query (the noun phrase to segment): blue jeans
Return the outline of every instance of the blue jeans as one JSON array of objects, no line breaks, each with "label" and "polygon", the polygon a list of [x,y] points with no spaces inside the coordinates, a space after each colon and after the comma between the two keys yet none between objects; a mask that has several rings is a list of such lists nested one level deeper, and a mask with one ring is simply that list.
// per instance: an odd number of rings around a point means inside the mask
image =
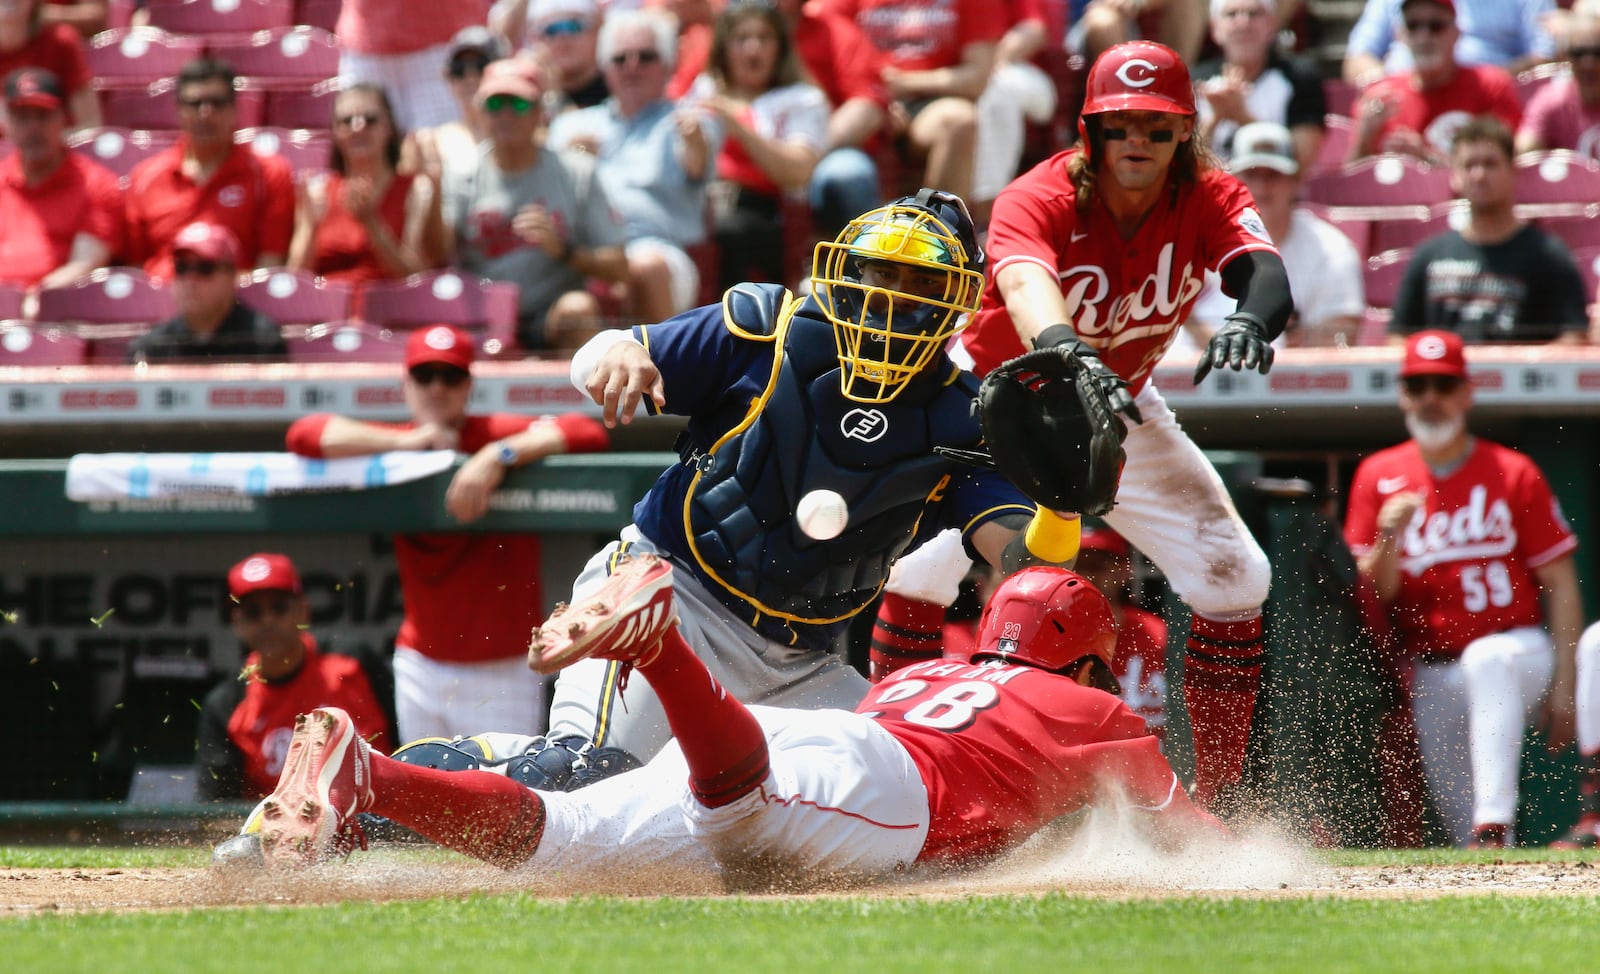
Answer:
[{"label": "blue jeans", "polygon": [[841,147],[831,151],[818,162],[811,177],[808,193],[815,228],[824,239],[831,239],[853,218],[881,204],[879,176],[875,161],[866,153],[854,147]]}]

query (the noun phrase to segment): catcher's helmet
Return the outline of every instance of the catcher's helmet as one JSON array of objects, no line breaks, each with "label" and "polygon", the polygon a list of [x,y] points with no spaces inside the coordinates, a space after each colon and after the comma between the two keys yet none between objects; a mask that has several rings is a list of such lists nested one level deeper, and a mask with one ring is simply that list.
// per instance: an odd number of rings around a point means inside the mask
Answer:
[{"label": "catcher's helmet", "polygon": [[1115,45],[1099,55],[1087,75],[1085,100],[1078,119],[1081,144],[1087,148],[1090,144],[1087,120],[1090,116],[1117,111],[1152,111],[1191,116],[1196,114],[1195,94],[1189,71],[1180,55],[1169,47],[1152,41],[1136,40]]},{"label": "catcher's helmet", "polygon": [[[818,242],[814,255],[811,293],[834,326],[843,395],[854,401],[876,404],[892,400],[909,380],[928,365],[979,306],[984,286],[984,257],[977,244],[974,225],[962,199],[950,193],[924,188],[914,197],[903,197],[851,220],[835,240]],[[870,266],[880,261],[887,266],[872,273]]]},{"label": "catcher's helmet", "polygon": [[1024,663],[1057,672],[1088,656],[1098,657],[1110,670],[1117,638],[1116,624],[1108,599],[1082,575],[1063,568],[1039,566],[1024,569],[1008,577],[992,595],[982,615],[972,660],[992,659]]}]

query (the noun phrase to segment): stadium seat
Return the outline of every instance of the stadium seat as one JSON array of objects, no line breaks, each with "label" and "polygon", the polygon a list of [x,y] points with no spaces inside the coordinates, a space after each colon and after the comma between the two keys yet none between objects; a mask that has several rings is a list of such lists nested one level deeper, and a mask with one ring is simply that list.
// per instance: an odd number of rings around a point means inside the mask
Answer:
[{"label": "stadium seat", "polygon": [[1366,301],[1369,307],[1390,309],[1396,296],[1403,276],[1412,254],[1411,249],[1396,249],[1376,254],[1368,259],[1363,276]]},{"label": "stadium seat", "polygon": [[191,35],[248,34],[253,32],[292,25],[293,11],[292,0],[147,0],[148,24],[172,33]]},{"label": "stadium seat", "polygon": [[[164,78],[141,88],[113,88],[100,92],[104,125],[132,129],[159,130],[176,130],[179,126],[175,79]],[[236,81],[236,115],[239,128],[261,125],[266,95],[264,91],[250,87],[248,81]]]},{"label": "stadium seat", "polygon": [[318,27],[334,33],[344,0],[296,0],[295,7],[294,22],[298,24]]},{"label": "stadium seat", "polygon": [[290,89],[308,89],[317,83],[338,76],[340,46],[332,34],[319,28],[303,26],[258,31],[245,37],[224,40],[208,45],[210,53],[230,63],[237,75],[250,78],[255,85],[271,90]]},{"label": "stadium seat", "polygon": [[99,127],[79,130],[67,136],[68,147],[95,161],[120,177],[127,176],[138,163],[165,150],[176,143],[179,134],[171,130],[136,130],[112,127]]},{"label": "stadium seat", "polygon": [[1447,168],[1426,166],[1408,156],[1387,154],[1359,160],[1335,172],[1315,174],[1304,183],[1302,196],[1305,200],[1345,211],[1344,216],[1382,219],[1409,215],[1424,219],[1430,207],[1450,200],[1449,174]]},{"label": "stadium seat", "polygon": [[1300,206],[1339,229],[1354,244],[1361,259],[1365,260],[1371,251],[1370,238],[1370,221],[1359,216],[1351,216],[1341,210],[1333,210],[1319,204],[1301,203]]},{"label": "stadium seat", "polygon": [[1423,241],[1464,223],[1467,214],[1461,202],[1450,202],[1433,206],[1424,216],[1403,216],[1373,221],[1370,230],[1370,250],[1374,255],[1397,249],[1411,249]]},{"label": "stadium seat", "polygon": [[326,169],[330,166],[331,136],[325,131],[314,131],[303,129],[286,129],[267,126],[237,130],[234,137],[235,143],[248,144],[259,155],[280,155],[297,172]]},{"label": "stadium seat", "polygon": [[0,326],[0,367],[13,366],[56,366],[84,364],[88,359],[87,341],[79,336],[68,334],[57,328],[37,328],[18,322],[9,322]]},{"label": "stadium seat", "polygon": [[485,352],[496,354],[516,347],[515,338],[519,290],[514,283],[481,279],[452,270],[443,270],[412,275],[403,281],[385,281],[365,284],[357,294],[358,315],[363,321],[399,330],[410,329],[436,323],[446,323],[485,334]]},{"label": "stadium seat", "polygon": [[1600,246],[1590,246],[1573,250],[1573,257],[1583,278],[1585,294],[1592,302],[1596,299],[1597,287],[1600,283]]},{"label": "stadium seat", "polygon": [[284,268],[264,268],[255,270],[237,292],[241,302],[275,320],[281,325],[342,325],[350,315],[352,288],[346,283],[324,281],[307,271]]},{"label": "stadium seat", "polygon": [[1341,115],[1329,114],[1325,116],[1325,135],[1316,160],[1309,175],[1338,171],[1344,166],[1353,138],[1353,123],[1349,118]]},{"label": "stadium seat", "polygon": [[353,321],[340,324],[316,325],[297,333],[286,330],[285,337],[291,363],[354,362],[373,362],[398,363],[404,360],[406,342],[404,334],[364,322]]},{"label": "stadium seat", "polygon": [[93,36],[87,46],[88,67],[96,89],[119,88],[142,88],[158,80],[174,78],[185,63],[200,55],[204,48],[203,41],[198,37],[173,35],[155,28],[137,27],[105,30]]},{"label": "stadium seat", "polygon": [[1388,343],[1388,324],[1392,316],[1387,308],[1376,308],[1369,305],[1364,311],[1356,345],[1361,346],[1381,346]]},{"label": "stadium seat", "polygon": [[153,282],[142,269],[129,267],[99,268],[73,283],[39,291],[35,321],[42,323],[88,326],[83,333],[106,332],[115,329],[137,333],[176,314],[172,295],[168,289]]},{"label": "stadium seat", "polygon": [[1327,113],[1350,117],[1361,88],[1337,77],[1323,79],[1323,88]]},{"label": "stadium seat", "polygon": [[24,318],[25,294],[24,289],[14,284],[4,282],[0,282],[0,321],[10,321]]},{"label": "stadium seat", "polygon": [[1544,86],[1555,79],[1570,77],[1571,73],[1569,63],[1563,60],[1540,63],[1517,73],[1515,80],[1521,104],[1525,107],[1534,95]]},{"label": "stadium seat", "polygon": [[1550,152],[1527,153],[1517,157],[1515,165],[1516,175],[1515,194],[1517,214],[1525,219],[1564,216],[1600,216],[1600,163],[1567,150],[1555,150]]},{"label": "stadium seat", "polygon": [[329,129],[332,123],[333,103],[338,91],[336,80],[329,80],[315,85],[307,90],[280,90],[269,92],[262,124],[275,127],[294,129]]},{"label": "stadium seat", "polygon": [[1562,240],[1572,251],[1600,246],[1600,221],[1590,216],[1575,215],[1544,217],[1537,221],[1540,228]]}]

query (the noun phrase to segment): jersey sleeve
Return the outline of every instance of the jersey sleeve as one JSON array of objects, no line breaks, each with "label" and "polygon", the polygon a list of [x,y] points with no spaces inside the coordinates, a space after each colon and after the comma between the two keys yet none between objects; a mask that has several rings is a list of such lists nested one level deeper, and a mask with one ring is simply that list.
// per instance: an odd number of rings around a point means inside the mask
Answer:
[{"label": "jersey sleeve", "polygon": [[722,305],[714,304],[690,310],[659,323],[634,326],[634,334],[644,345],[662,378],[665,402],[659,406],[661,412],[678,415],[692,415],[712,409],[732,390],[755,354],[772,355],[772,343],[737,337],[725,326]]},{"label": "jersey sleeve", "polygon": [[[1038,186],[1039,174],[1032,173],[1003,190],[994,201],[989,233],[985,246],[991,278],[1012,263],[1031,262],[1040,265],[1053,275],[1058,272],[1058,244],[1077,223],[1076,209],[1067,201],[1052,201]],[[1053,158],[1048,164],[1054,172],[1063,168]]]},{"label": "jersey sleeve", "polygon": [[1008,515],[1019,515],[1032,518],[1037,506],[1023,494],[1007,479],[995,471],[975,468],[954,484],[951,490],[953,522],[947,526],[959,528],[967,539],[982,525]]},{"label": "jersey sleeve", "polygon": [[1205,269],[1220,272],[1224,265],[1241,254],[1253,251],[1278,252],[1247,189],[1231,175],[1217,173],[1202,190],[1215,205],[1214,218],[1206,219],[1207,232]]},{"label": "jersey sleeve", "polygon": [[1518,549],[1527,565],[1535,569],[1555,561],[1575,550],[1577,541],[1544,475],[1532,461],[1517,454],[1523,468],[1517,478],[1515,486]]},{"label": "jersey sleeve", "polygon": [[1349,490],[1344,528],[1344,538],[1347,546],[1357,558],[1370,551],[1377,534],[1377,522],[1378,500],[1375,488],[1372,462],[1370,457],[1359,465],[1353,477]]}]

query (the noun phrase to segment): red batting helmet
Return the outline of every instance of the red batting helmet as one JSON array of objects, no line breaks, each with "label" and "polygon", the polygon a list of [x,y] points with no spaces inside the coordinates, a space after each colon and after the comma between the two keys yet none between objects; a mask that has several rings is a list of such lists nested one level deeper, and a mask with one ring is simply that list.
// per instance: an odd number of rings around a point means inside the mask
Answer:
[{"label": "red batting helmet", "polygon": [[1137,40],[1114,45],[1099,56],[1088,73],[1085,98],[1079,120],[1081,143],[1087,148],[1089,140],[1085,119],[1091,115],[1124,110],[1156,111],[1191,116],[1196,114],[1194,89],[1187,66],[1177,52],[1167,46],[1151,41]]},{"label": "red batting helmet", "polygon": [[1008,577],[992,595],[981,617],[973,661],[987,658],[1024,663],[1056,672],[1087,656],[1095,656],[1111,667],[1117,638],[1115,619],[1106,597],[1081,575],[1063,568],[1039,566],[1024,569]]}]

